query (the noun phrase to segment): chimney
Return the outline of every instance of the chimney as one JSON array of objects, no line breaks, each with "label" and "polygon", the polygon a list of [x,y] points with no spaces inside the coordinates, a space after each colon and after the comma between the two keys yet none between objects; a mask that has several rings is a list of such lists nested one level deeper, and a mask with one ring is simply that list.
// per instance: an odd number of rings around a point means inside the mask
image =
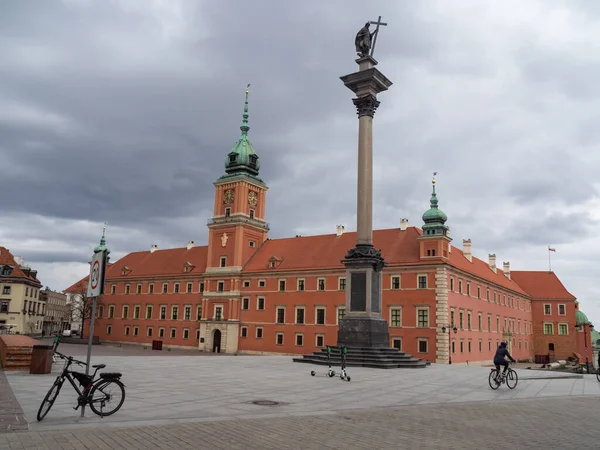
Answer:
[{"label": "chimney", "polygon": [[195,245],[193,240],[190,240],[187,245],[187,248],[188,250],[194,247]]},{"label": "chimney", "polygon": [[472,262],[471,243],[471,239],[466,239],[468,240],[463,239],[463,253],[466,259],[470,262]]},{"label": "chimney", "polygon": [[510,262],[503,262],[503,270],[505,275],[509,280],[511,279],[510,272]]},{"label": "chimney", "polygon": [[489,266],[491,270],[495,273],[496,273],[496,255],[494,254],[489,254]]},{"label": "chimney", "polygon": [[402,218],[400,222],[400,231],[406,231],[406,230],[408,226],[408,219],[406,218]]},{"label": "chimney", "polygon": [[158,249],[158,246],[155,244],[154,243],[151,247],[151,248],[150,252],[153,253]]},{"label": "chimney", "polygon": [[336,235],[339,237],[344,233],[345,229],[344,225],[337,225],[336,228]]}]

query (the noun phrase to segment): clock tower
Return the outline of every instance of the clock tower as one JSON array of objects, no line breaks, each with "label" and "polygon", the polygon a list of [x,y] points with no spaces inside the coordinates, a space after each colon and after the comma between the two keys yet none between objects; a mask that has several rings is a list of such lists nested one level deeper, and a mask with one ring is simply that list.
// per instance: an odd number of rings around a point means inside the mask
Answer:
[{"label": "clock tower", "polygon": [[214,182],[215,188],[214,216],[208,223],[209,230],[207,272],[241,272],[242,266],[266,239],[269,227],[265,220],[266,192],[268,188],[259,176],[260,161],[248,137],[248,96],[249,92],[247,88],[240,137],[225,161],[225,174]]}]

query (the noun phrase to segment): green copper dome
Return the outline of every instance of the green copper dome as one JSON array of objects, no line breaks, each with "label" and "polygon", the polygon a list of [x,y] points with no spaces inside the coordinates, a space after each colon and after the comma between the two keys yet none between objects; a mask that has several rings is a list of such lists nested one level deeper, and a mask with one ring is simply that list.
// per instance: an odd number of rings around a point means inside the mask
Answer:
[{"label": "green copper dome", "polygon": [[578,310],[576,312],[576,323],[577,325],[584,324],[588,324],[590,323],[588,318],[587,317],[582,311]]},{"label": "green copper dome", "polygon": [[94,253],[98,253],[104,251],[108,253],[110,253],[109,249],[106,245],[106,241],[105,236],[106,224],[103,229],[103,233],[100,242],[100,244],[94,248]]},{"label": "green copper dome", "polygon": [[244,173],[250,175],[257,176],[260,168],[260,161],[258,156],[255,152],[247,135],[250,128],[248,124],[248,98],[249,90],[246,88],[246,96],[242,124],[240,128],[242,132],[241,136],[233,148],[231,152],[227,155],[225,163],[226,174],[240,174]]},{"label": "green copper dome", "polygon": [[447,220],[447,216],[443,211],[438,208],[438,201],[435,189],[435,179],[432,181],[433,189],[430,201],[430,209],[425,212],[422,217],[425,224],[422,228],[425,235],[446,235],[448,231],[448,227],[444,224]]}]

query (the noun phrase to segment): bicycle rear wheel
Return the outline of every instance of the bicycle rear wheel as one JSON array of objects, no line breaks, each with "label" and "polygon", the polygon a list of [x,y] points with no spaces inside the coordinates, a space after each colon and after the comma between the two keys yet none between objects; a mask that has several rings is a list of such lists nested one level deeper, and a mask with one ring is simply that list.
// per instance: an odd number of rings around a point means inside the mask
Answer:
[{"label": "bicycle rear wheel", "polygon": [[518,380],[518,376],[515,370],[511,369],[510,368],[507,374],[506,381],[507,386],[511,389],[513,389],[517,386]]},{"label": "bicycle rear wheel", "polygon": [[596,368],[596,377],[599,382],[600,382],[600,366],[597,370]]},{"label": "bicycle rear wheel", "polygon": [[489,379],[489,383],[490,387],[494,390],[498,389],[500,385],[497,380],[498,375],[498,371],[494,369],[490,371]]},{"label": "bicycle rear wheel", "polygon": [[38,411],[37,416],[37,420],[40,421],[45,417],[53,405],[59,393],[62,386],[62,381],[56,380],[46,395]]},{"label": "bicycle rear wheel", "polygon": [[88,400],[90,408],[94,413],[102,417],[111,415],[118,411],[123,404],[125,399],[125,391],[123,383],[116,379],[112,379],[96,383],[89,395],[89,400]]}]

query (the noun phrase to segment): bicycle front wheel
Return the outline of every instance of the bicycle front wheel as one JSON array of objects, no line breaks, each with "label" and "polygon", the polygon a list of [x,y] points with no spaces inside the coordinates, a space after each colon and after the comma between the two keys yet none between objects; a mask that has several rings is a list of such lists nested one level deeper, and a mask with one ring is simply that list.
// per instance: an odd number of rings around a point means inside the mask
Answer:
[{"label": "bicycle front wheel", "polygon": [[62,381],[56,380],[46,395],[38,411],[37,416],[37,420],[40,421],[45,417],[53,405],[59,393],[62,386]]},{"label": "bicycle front wheel", "polygon": [[125,389],[123,383],[116,379],[111,379],[95,384],[89,395],[89,400],[88,400],[90,408],[94,413],[102,417],[111,415],[118,411],[124,403],[125,397]]},{"label": "bicycle front wheel", "polygon": [[489,379],[489,383],[490,387],[494,390],[498,389],[500,385],[497,380],[498,375],[498,371],[496,370],[491,370],[490,372]]},{"label": "bicycle front wheel", "polygon": [[513,389],[517,386],[518,380],[518,376],[516,371],[512,369],[509,369],[506,379],[507,386],[511,389]]}]

